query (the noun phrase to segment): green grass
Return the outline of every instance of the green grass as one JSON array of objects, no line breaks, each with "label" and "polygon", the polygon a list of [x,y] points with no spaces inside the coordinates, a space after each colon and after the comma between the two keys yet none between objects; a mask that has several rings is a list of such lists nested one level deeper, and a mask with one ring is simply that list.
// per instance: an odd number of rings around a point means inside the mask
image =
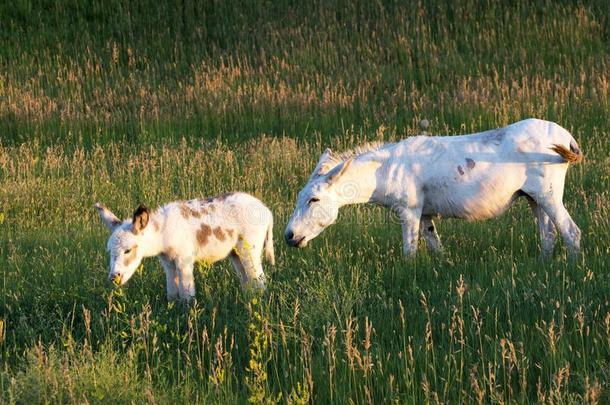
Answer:
[{"label": "green grass", "polygon": [[[458,6],[437,2],[303,2],[197,3],[186,1],[161,3],[63,2],[18,2],[0,6],[0,257],[2,284],[0,343],[1,402],[212,402],[279,401],[300,403],[543,402],[610,402],[610,234],[609,11],[604,2],[481,3],[462,0]],[[430,119],[432,133],[455,134],[496,127],[531,116],[553,120],[571,130],[585,152],[585,163],[569,168],[564,202],[583,232],[583,255],[570,263],[560,242],[551,261],[540,261],[535,225],[526,204],[520,201],[500,219],[473,223],[445,219],[437,223],[447,253],[441,258],[422,251],[415,261],[402,258],[400,230],[394,218],[380,207],[361,206],[343,209],[337,222],[304,250],[287,249],[281,238],[297,194],[325,146],[339,150],[371,139],[394,140],[419,133],[419,119]],[[275,212],[276,267],[265,266],[271,284],[262,298],[243,294],[228,262],[197,270],[197,302],[190,308],[165,302],[165,276],[156,260],[150,258],[124,289],[114,290],[106,281],[108,261],[105,250],[107,233],[91,204],[100,200],[126,218],[141,200],[152,207],[172,200],[243,190],[260,197]]]}]

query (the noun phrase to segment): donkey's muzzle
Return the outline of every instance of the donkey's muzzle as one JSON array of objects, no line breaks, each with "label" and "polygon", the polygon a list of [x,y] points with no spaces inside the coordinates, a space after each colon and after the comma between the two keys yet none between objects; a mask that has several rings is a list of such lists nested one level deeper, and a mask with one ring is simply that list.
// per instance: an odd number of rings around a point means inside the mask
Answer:
[{"label": "donkey's muzzle", "polygon": [[295,237],[294,233],[291,231],[287,231],[284,236],[287,244],[292,247],[299,247],[301,243],[305,238],[304,236],[299,238]]}]

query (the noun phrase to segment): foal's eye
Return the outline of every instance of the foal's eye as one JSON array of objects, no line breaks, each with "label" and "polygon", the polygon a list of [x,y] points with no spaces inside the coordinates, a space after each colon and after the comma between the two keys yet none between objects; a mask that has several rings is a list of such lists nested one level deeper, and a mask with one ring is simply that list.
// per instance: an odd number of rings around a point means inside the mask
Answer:
[{"label": "foal's eye", "polygon": [[124,254],[129,254],[130,253],[132,249],[126,249],[124,252]]},{"label": "foal's eye", "polygon": [[320,201],[319,198],[314,198],[316,197],[312,198],[308,201],[308,205],[309,204],[315,203]]}]

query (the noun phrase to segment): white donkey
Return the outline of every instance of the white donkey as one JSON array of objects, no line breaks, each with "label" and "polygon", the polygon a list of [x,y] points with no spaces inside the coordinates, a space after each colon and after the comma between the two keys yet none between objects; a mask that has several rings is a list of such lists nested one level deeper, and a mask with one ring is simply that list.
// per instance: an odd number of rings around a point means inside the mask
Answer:
[{"label": "white donkey", "polygon": [[582,152],[569,132],[555,123],[536,119],[528,119],[505,127],[475,134],[459,136],[417,136],[392,144],[372,144],[336,155],[328,149],[323,153],[307,184],[299,193],[295,210],[286,228],[285,239],[290,246],[303,247],[336,220],[339,208],[344,205],[371,202],[379,203],[394,210],[401,220],[404,253],[411,256],[416,253],[418,237],[420,230],[430,250],[441,250],[441,243],[431,219],[436,216],[479,220],[497,216],[503,213],[519,195],[526,197],[538,222],[543,255],[551,254],[556,238],[555,227],[559,230],[571,253],[575,254],[579,251],[580,231],[565,208],[562,201],[566,171],[569,163],[579,163],[582,159]]},{"label": "white donkey", "polygon": [[188,301],[195,295],[193,270],[196,260],[209,264],[229,256],[243,287],[250,285],[256,288],[264,288],[265,282],[261,257],[264,246],[266,259],[274,265],[273,234],[273,219],[271,211],[258,199],[245,193],[230,193],[213,198],[168,203],[152,212],[142,205],[135,210],[133,218],[121,221],[109,210],[101,204],[94,204],[101,218],[112,233],[106,245],[110,255],[109,279],[121,285],[128,281],[145,257],[158,256],[166,274],[168,300],[179,298]]}]

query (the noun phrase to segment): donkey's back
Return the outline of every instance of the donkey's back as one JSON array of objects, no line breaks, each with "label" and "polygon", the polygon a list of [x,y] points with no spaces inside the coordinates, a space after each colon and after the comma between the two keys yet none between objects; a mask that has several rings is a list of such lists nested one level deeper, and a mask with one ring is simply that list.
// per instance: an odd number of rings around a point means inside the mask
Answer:
[{"label": "donkey's back", "polygon": [[503,213],[519,195],[526,195],[534,198],[550,188],[562,193],[564,180],[567,168],[566,162],[578,162],[581,158],[580,149],[569,132],[555,123],[534,119],[528,119],[505,127],[470,135],[435,137],[427,137],[419,141],[423,144],[416,148],[428,152],[423,154],[406,145],[412,163],[426,168],[419,177],[424,202],[423,214],[432,216],[436,215],[473,220],[495,217]]}]

